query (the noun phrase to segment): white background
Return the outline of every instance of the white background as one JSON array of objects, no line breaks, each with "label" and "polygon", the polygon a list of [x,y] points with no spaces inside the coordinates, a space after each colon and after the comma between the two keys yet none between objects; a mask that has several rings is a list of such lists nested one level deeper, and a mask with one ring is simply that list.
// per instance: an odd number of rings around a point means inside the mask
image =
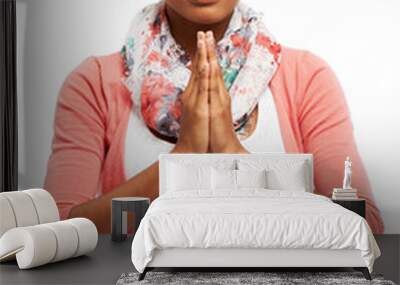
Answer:
[{"label": "white background", "polygon": [[[333,0],[329,1],[311,0],[295,1],[291,0],[267,1],[246,0],[251,6],[264,12],[266,25],[282,44],[293,47],[307,49],[324,58],[334,69],[345,91],[351,111],[358,147],[368,172],[378,205],[383,213],[387,233],[400,233],[400,53],[400,0]],[[19,149],[19,178],[20,188],[42,186],[51,144],[54,113],[58,91],[67,74],[87,56],[111,53],[119,50],[132,17],[139,8],[151,1],[137,0],[17,0],[18,32],[18,57]]]}]

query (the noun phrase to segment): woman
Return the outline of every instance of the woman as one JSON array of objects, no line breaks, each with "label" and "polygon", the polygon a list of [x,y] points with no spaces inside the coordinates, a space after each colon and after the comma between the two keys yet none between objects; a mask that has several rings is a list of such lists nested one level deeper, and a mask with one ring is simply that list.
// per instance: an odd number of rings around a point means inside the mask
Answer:
[{"label": "woman", "polygon": [[325,62],[309,52],[282,47],[274,41],[262,22],[261,15],[236,0],[167,0],[148,6],[135,17],[122,53],[116,53],[106,56],[88,58],[69,75],[61,89],[57,106],[52,154],[49,161],[45,187],[54,195],[63,217],[86,217],[94,221],[100,232],[108,232],[110,224],[110,199],[121,196],[146,196],[154,200],[158,195],[158,154],[162,152],[187,153],[235,153],[284,151],[288,153],[310,153],[314,155],[316,193],[330,196],[333,187],[340,185],[343,175],[342,166],[346,156],[350,156],[354,164],[353,187],[358,188],[360,197],[367,199],[367,219],[374,233],[383,233],[383,223],[373,198],[365,171],[355,145],[350,117],[343,92],[334,74]]}]

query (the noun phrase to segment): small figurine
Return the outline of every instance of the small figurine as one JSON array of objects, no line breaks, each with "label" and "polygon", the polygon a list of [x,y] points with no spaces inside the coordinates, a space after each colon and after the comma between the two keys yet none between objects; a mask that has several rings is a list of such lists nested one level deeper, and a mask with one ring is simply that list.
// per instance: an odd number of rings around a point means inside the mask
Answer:
[{"label": "small figurine", "polygon": [[343,185],[343,189],[352,189],[351,185],[352,173],[352,162],[350,158],[351,157],[346,157],[346,160],[344,164],[344,176]]}]

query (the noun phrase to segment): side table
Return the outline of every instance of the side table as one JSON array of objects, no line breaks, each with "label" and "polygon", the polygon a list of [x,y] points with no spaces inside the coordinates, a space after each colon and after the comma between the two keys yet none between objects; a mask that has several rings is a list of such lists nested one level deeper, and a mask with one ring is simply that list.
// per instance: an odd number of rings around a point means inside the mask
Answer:
[{"label": "side table", "polygon": [[112,241],[124,241],[127,237],[127,232],[128,228],[127,221],[127,212],[133,212],[135,220],[135,225],[134,231],[136,231],[150,204],[149,198],[141,197],[120,197],[118,198],[113,198],[111,202],[112,213],[111,217],[112,233],[111,235]]},{"label": "side table", "polygon": [[346,200],[342,200],[332,199],[333,202],[340,205],[345,208],[358,214],[362,217],[365,218],[365,213],[366,203],[365,199]]}]

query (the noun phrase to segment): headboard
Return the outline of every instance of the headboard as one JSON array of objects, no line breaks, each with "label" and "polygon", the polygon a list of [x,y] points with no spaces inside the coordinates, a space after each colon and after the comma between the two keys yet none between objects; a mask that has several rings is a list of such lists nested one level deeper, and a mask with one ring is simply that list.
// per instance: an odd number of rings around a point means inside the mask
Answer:
[{"label": "headboard", "polygon": [[159,159],[159,193],[160,195],[166,192],[167,172],[168,162],[185,163],[192,165],[200,165],[208,164],[213,166],[231,162],[232,164],[236,166],[236,161],[241,160],[247,160],[252,159],[260,161],[261,160],[266,160],[269,162],[286,160],[291,161],[304,161],[307,167],[306,168],[307,178],[308,184],[306,188],[306,192],[314,192],[313,163],[313,158],[312,154],[295,154],[273,153],[256,153],[251,154],[160,154]]}]

